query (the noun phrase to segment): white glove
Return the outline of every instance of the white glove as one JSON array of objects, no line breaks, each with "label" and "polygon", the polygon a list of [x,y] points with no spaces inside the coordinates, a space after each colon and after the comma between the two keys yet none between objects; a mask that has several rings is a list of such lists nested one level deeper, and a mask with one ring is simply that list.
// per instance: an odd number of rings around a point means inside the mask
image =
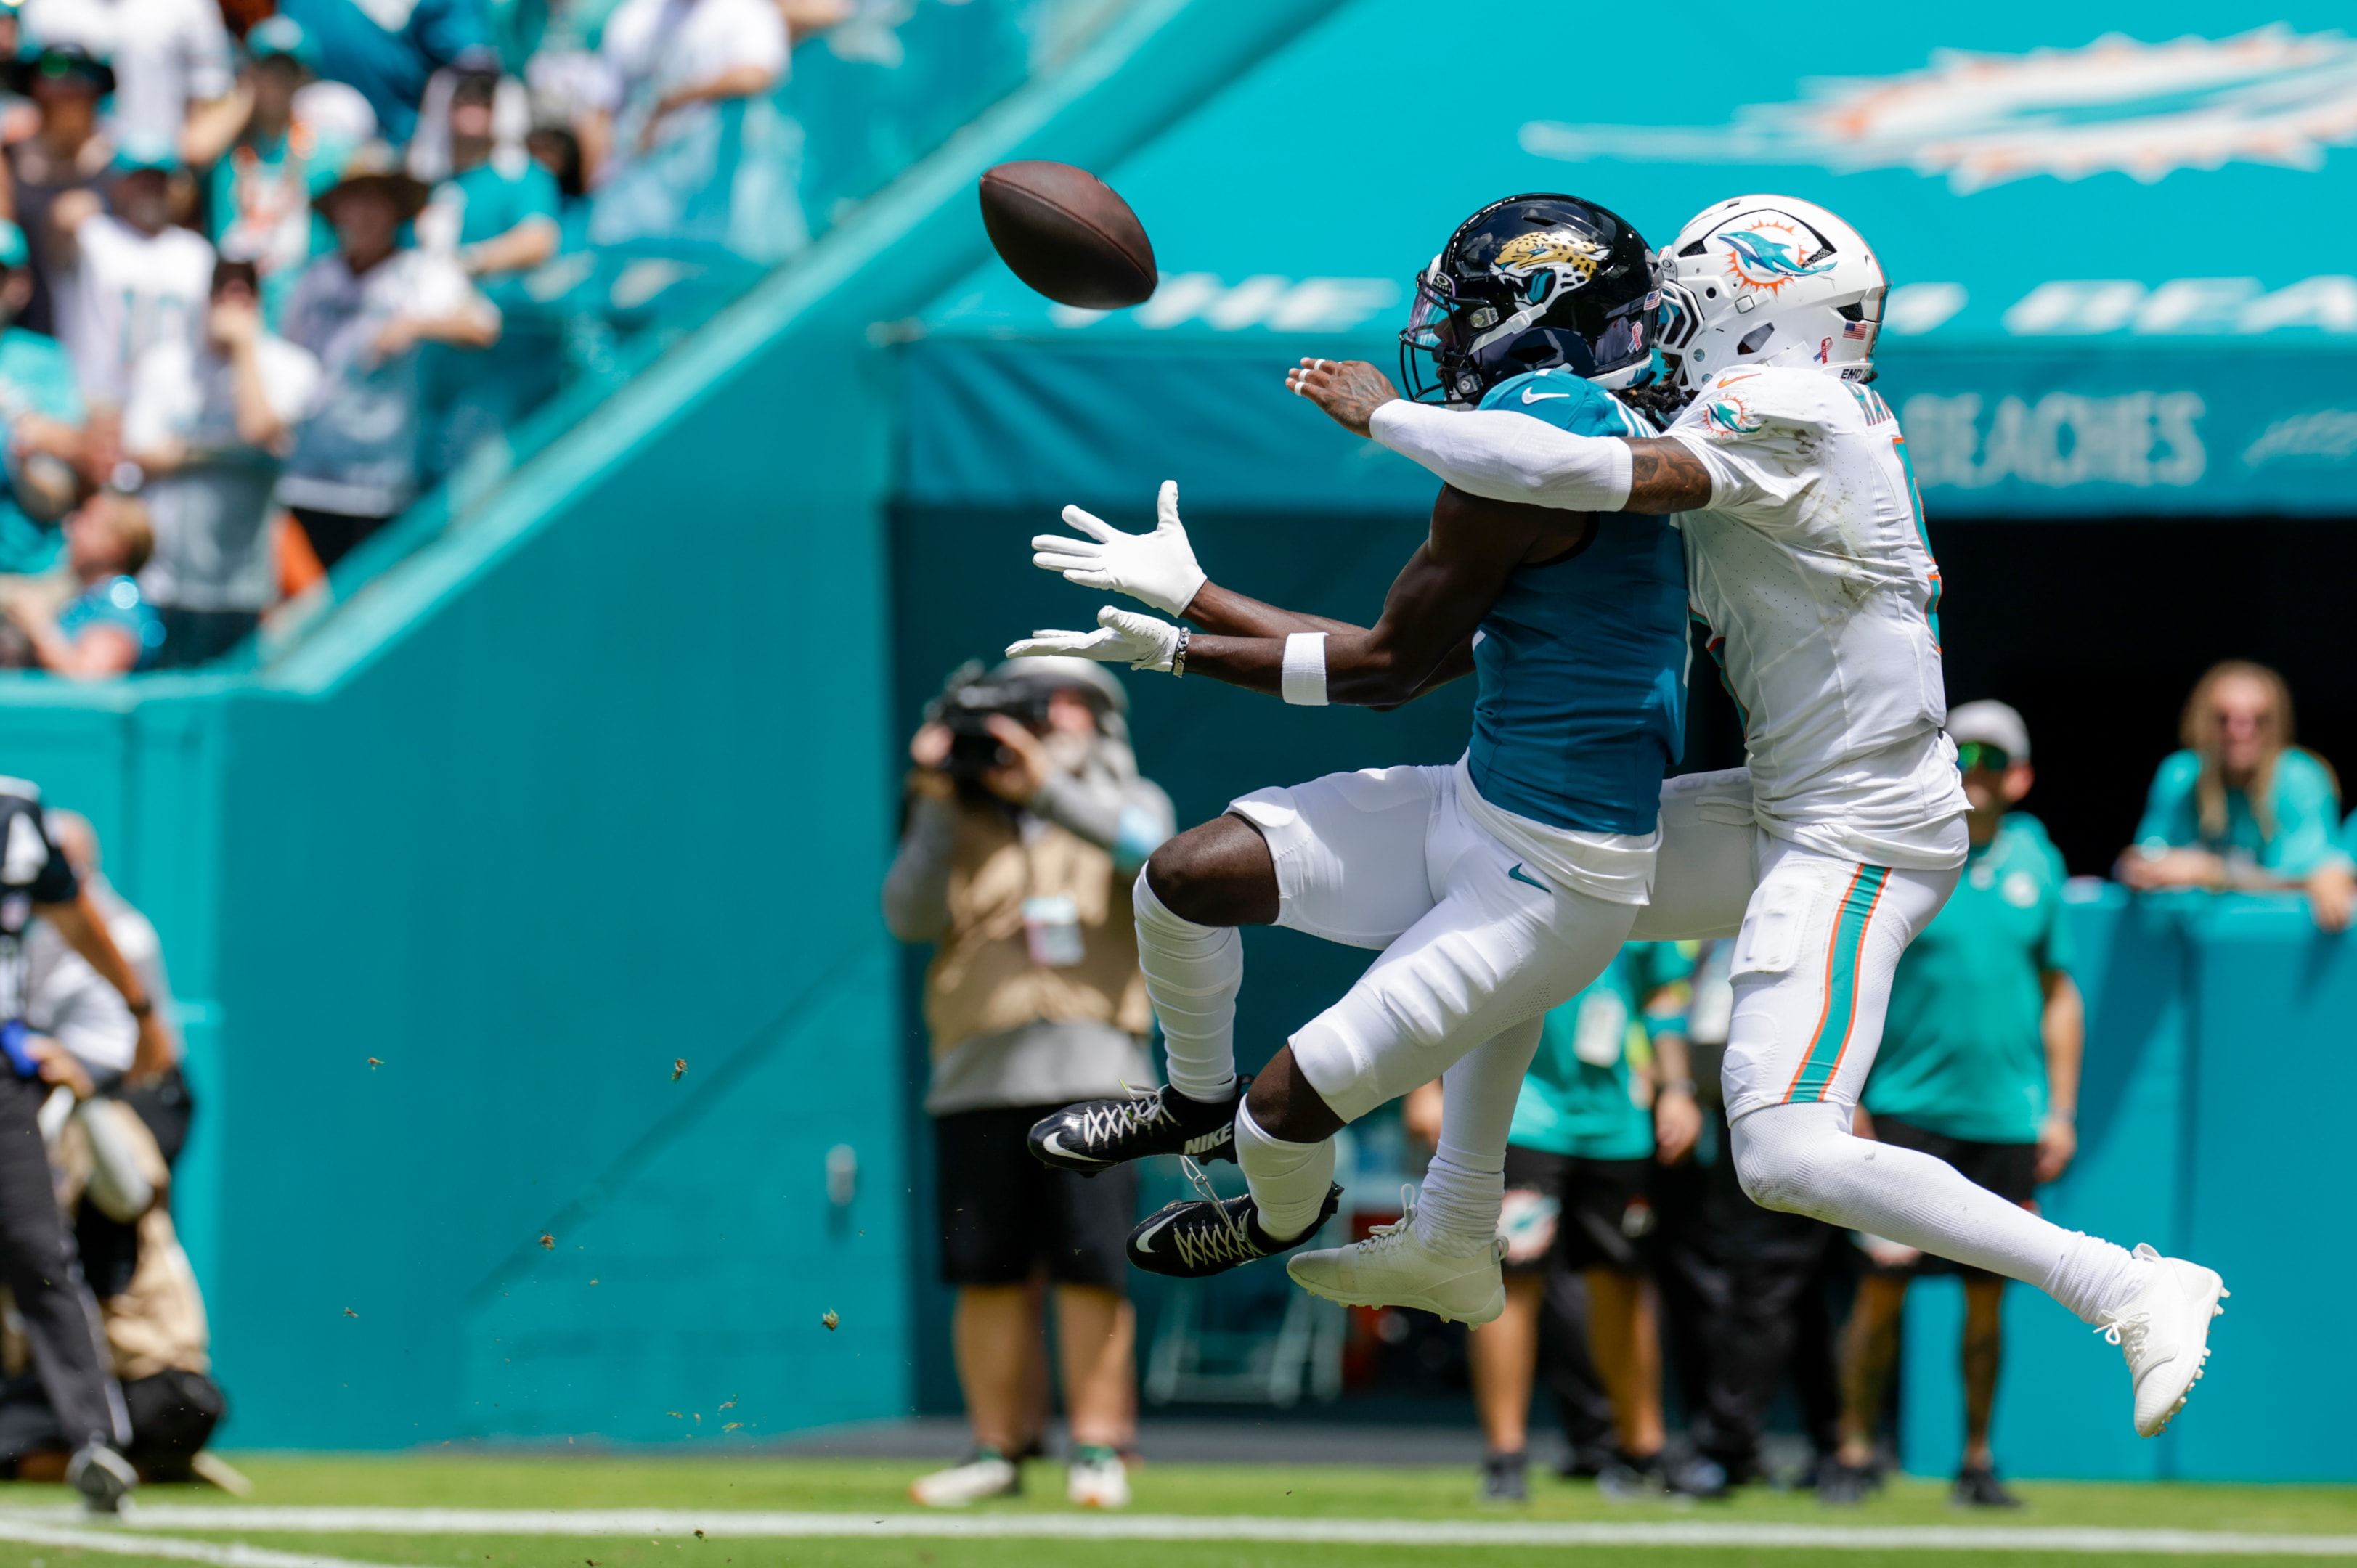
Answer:
[{"label": "white glove", "polygon": [[1078,585],[1129,595],[1168,615],[1180,616],[1206,582],[1178,515],[1177,483],[1165,480],[1157,495],[1157,525],[1150,534],[1125,534],[1076,506],[1068,506],[1061,514],[1065,524],[1089,537],[1081,541],[1060,535],[1039,535],[1032,540],[1035,566],[1058,573]]},{"label": "white glove", "polygon": [[1006,648],[1006,657],[1058,656],[1079,657],[1104,662],[1126,662],[1135,670],[1169,672],[1179,635],[1178,628],[1152,617],[1107,606],[1099,612],[1099,631],[1086,632],[1044,629]]}]

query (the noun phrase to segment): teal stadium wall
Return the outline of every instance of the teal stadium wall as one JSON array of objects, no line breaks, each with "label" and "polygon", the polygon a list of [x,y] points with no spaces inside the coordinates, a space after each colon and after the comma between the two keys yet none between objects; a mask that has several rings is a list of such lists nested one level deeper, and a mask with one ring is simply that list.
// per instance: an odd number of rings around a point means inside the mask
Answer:
[{"label": "teal stadium wall", "polygon": [[[1146,0],[1064,70],[998,105],[533,461],[473,521],[389,571],[289,653],[253,676],[150,678],[92,691],[17,681],[0,693],[5,767],[94,818],[120,883],[158,922],[188,1005],[191,1073],[204,1106],[177,1201],[210,1306],[235,1445],[362,1448],[511,1437],[748,1443],[792,1428],[909,1408],[911,1321],[897,961],[875,909],[896,803],[884,513],[895,427],[894,367],[869,328],[905,316],[987,253],[971,191],[982,167],[1016,156],[1107,164],[1326,7],[1323,0]],[[838,1143],[858,1151],[860,1191],[846,1210],[827,1201],[823,1161]]]}]

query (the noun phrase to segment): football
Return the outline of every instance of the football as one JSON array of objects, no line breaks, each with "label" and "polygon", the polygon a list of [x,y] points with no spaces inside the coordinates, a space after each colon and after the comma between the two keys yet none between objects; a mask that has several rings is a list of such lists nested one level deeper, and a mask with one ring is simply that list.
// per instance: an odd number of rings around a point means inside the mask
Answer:
[{"label": "football", "polygon": [[1067,306],[1092,309],[1114,309],[1140,304],[1152,295],[1158,279],[1152,247],[1141,223],[1125,200],[1094,175],[1070,165],[1048,161],[1016,161],[993,166],[980,178],[979,196],[985,229],[999,256],[1024,284],[1049,299]]}]

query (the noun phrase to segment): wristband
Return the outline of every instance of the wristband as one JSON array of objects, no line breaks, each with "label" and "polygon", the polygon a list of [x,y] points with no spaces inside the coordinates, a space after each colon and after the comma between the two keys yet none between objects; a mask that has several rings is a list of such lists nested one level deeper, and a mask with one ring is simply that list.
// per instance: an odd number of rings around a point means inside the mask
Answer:
[{"label": "wristband", "polygon": [[135,1019],[145,1020],[154,1014],[154,1003],[151,996],[143,996],[137,1004],[126,1003],[126,1008]]},{"label": "wristband", "polygon": [[1292,633],[1286,638],[1282,663],[1281,690],[1284,702],[1294,705],[1328,705],[1325,652],[1327,633]]},{"label": "wristband", "polygon": [[1690,1098],[1696,1097],[1697,1090],[1695,1081],[1690,1079],[1665,1081],[1661,1085],[1660,1093],[1682,1093]]}]

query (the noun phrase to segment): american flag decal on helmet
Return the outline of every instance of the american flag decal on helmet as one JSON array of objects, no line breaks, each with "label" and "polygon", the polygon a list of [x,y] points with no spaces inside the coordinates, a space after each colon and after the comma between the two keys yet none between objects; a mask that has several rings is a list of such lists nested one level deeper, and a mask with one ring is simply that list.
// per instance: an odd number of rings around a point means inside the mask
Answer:
[{"label": "american flag decal on helmet", "polygon": [[1876,324],[1861,320],[1846,323],[1842,329],[1845,339],[1861,339],[1869,338],[1873,334]]}]

